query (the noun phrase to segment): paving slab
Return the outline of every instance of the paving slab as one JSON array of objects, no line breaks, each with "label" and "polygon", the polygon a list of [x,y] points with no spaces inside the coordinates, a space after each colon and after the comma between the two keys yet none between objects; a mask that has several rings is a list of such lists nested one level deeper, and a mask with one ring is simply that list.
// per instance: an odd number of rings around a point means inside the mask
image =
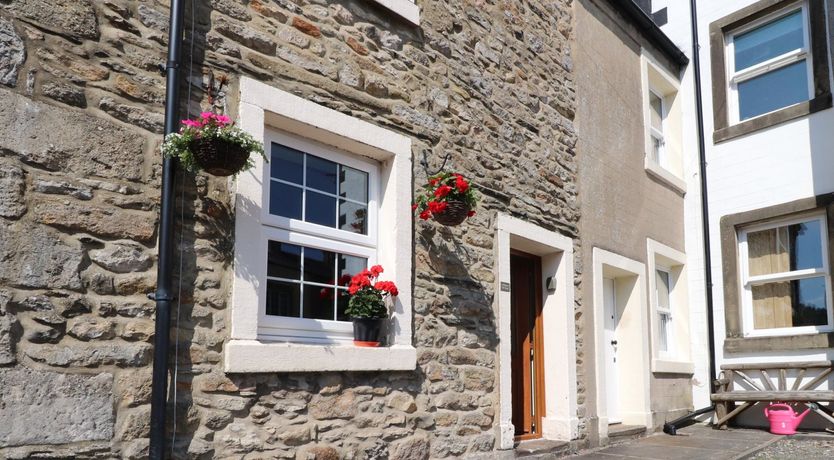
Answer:
[{"label": "paving slab", "polygon": [[745,457],[777,441],[780,437],[763,430],[750,430],[740,429],[716,430],[704,425],[693,425],[679,430],[678,435],[674,436],[658,433],[639,439],[588,452],[582,452],[569,458],[577,460],[633,460],[638,459],[653,460],[732,460]]}]

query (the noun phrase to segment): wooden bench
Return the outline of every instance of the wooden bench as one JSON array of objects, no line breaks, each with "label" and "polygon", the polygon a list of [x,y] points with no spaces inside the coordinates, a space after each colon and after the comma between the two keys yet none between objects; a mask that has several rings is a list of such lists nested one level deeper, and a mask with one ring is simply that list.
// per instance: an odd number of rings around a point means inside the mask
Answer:
[{"label": "wooden bench", "polygon": [[[757,402],[834,402],[834,391],[821,390],[815,389],[828,378],[834,368],[834,362],[830,361],[812,362],[743,364],[727,364],[721,366],[721,374],[715,381],[716,392],[710,396],[715,405],[716,419],[714,428],[724,428],[731,419]],[[790,377],[794,378],[792,385],[788,389],[787,382]],[[760,381],[755,380],[751,375],[760,378]],[[830,410],[823,408],[824,411],[830,414]],[[743,403],[736,407],[735,402]],[[805,379],[811,379],[804,384]]]}]

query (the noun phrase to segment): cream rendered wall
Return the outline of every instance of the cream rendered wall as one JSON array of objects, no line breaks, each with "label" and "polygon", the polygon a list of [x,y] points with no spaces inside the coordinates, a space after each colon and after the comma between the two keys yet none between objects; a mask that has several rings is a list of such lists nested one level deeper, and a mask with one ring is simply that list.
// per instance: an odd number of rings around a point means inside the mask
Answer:
[{"label": "cream rendered wall", "polygon": [[[601,355],[594,345],[594,293],[592,250],[599,248],[643,264],[647,262],[647,237],[687,253],[687,266],[700,263],[700,247],[691,247],[690,238],[683,230],[688,226],[690,197],[698,194],[697,180],[690,177],[697,168],[694,127],[694,119],[684,118],[681,123],[683,177],[687,183],[687,192],[683,197],[679,192],[648,174],[644,166],[645,140],[642,116],[643,96],[641,81],[641,47],[668,67],[659,51],[652,48],[632,27],[613,16],[605,1],[582,0],[575,3],[576,37],[574,52],[578,99],[577,118],[580,206],[583,214],[580,222],[582,278],[580,293],[584,312],[583,339],[586,359],[580,377],[588,387],[588,412],[592,419],[592,436],[607,437],[604,427],[595,433],[596,416],[604,417],[597,406],[597,392],[603,390],[596,388],[595,362]],[[650,374],[651,408],[654,418],[650,423],[655,426],[693,406],[691,385],[699,381],[685,375]],[[693,103],[691,84],[685,78],[680,87],[679,99],[685,118]],[[690,330],[693,337],[705,336],[704,321]],[[698,277],[689,275],[689,294],[701,292],[693,288]],[[703,346],[693,342],[694,359]],[[691,309],[703,313],[703,307],[690,305]],[[642,306],[648,316],[648,303]]]},{"label": "cream rendered wall", "polygon": [[[716,145],[712,141],[713,123],[712,86],[708,27],[711,22],[756,2],[752,0],[698,0],[698,17],[707,168],[715,328],[715,343],[717,364],[748,361],[762,362],[773,361],[833,359],[833,350],[801,351],[747,355],[725,355],[722,350],[725,336],[724,323],[722,264],[719,230],[719,220],[721,216],[764,207],[834,191],[834,158],[831,148],[834,143],[834,110],[827,110]],[[703,263],[693,263],[701,254],[700,245],[701,223],[695,216],[700,205],[697,196],[687,193],[687,219],[686,226],[687,254],[690,265],[690,292],[693,299],[693,336],[695,341],[706,340],[706,316],[703,302],[695,302],[704,296],[704,271],[694,269]],[[706,342],[701,342],[692,350],[697,372],[695,378],[703,383],[694,387],[695,406],[708,405],[707,365]],[[669,23],[662,29],[687,52],[691,49],[691,41],[683,28],[689,21],[687,8],[669,8]],[[697,162],[690,170],[688,191],[695,192],[697,185]],[[686,75],[681,91],[692,91],[692,75]],[[692,109],[688,115],[694,121],[695,113]]]}]

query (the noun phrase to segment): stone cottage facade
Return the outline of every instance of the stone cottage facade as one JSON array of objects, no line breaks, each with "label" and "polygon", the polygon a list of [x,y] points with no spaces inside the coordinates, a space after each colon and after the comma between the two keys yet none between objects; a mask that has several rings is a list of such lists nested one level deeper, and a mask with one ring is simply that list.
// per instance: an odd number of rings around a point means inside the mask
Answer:
[{"label": "stone cottage facade", "polygon": [[[572,2],[426,1],[416,10],[397,1],[215,0],[187,4],[182,113],[193,116],[203,109],[223,110],[260,135],[293,127],[310,142],[370,160],[381,172],[381,186],[392,184],[386,168],[397,166],[395,197],[381,196],[379,239],[378,254],[403,291],[389,348],[369,358],[321,359],[323,346],[291,350],[302,369],[288,369],[287,356],[255,346],[266,344],[243,296],[239,259],[243,246],[266,243],[234,232],[246,218],[246,187],[258,178],[249,172],[236,182],[203,175],[179,174],[177,196],[178,308],[173,312],[169,426],[169,445],[172,458],[298,458],[409,459],[483,456],[491,459],[513,442],[510,406],[509,292],[503,290],[512,249],[538,254],[557,286],[544,300],[545,322],[560,331],[545,337],[548,365],[560,366],[553,378],[541,429],[547,438],[571,442],[573,448],[589,445],[583,370],[583,314],[574,291],[579,216],[574,122],[576,103],[571,45],[574,38]],[[0,5],[0,302],[0,458],[141,458],[147,455],[154,304],[146,295],[154,290],[164,90],[167,2],[156,0],[61,1],[11,0]],[[448,154],[448,167],[470,176],[482,194],[476,217],[451,230],[410,218],[410,191],[441,165]],[[287,109],[312,106],[323,118],[303,120]]]}]

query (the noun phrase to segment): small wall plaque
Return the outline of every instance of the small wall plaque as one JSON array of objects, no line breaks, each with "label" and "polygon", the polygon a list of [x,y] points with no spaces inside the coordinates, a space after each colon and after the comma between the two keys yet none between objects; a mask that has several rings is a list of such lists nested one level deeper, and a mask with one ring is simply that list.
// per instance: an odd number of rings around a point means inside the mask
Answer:
[{"label": "small wall plaque", "polygon": [[501,282],[500,285],[500,290],[504,292],[510,292],[510,283],[506,282]]}]

